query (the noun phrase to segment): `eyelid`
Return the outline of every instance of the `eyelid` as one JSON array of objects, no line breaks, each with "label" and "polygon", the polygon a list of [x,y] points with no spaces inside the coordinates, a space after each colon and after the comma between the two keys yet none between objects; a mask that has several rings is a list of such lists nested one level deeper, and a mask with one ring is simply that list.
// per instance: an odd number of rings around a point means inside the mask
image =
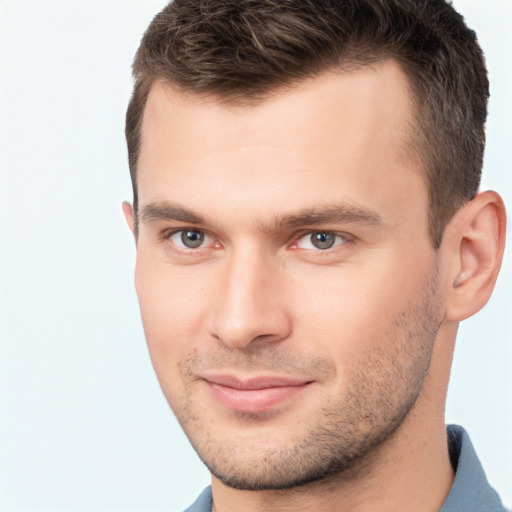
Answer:
[{"label": "eyelid", "polygon": [[[180,226],[164,229],[160,232],[159,237],[163,242],[170,242],[176,250],[185,253],[192,253],[197,252],[202,249],[216,249],[222,247],[222,242],[218,236],[213,234],[206,229],[199,227],[187,225],[189,226]],[[327,253],[354,241],[355,237],[345,232],[339,231],[332,229],[306,229],[292,235],[292,241],[289,247],[295,249],[302,249],[298,244],[300,240],[315,233],[329,233],[344,240],[342,243],[337,243],[331,248],[322,249],[314,247],[309,249],[303,249],[320,253]],[[188,248],[174,243],[169,239],[174,235],[185,231],[196,231],[205,234],[205,240],[204,244],[196,248]],[[214,247],[211,246],[213,241]]]},{"label": "eyelid", "polygon": [[[313,251],[321,253],[326,253],[332,251],[353,241],[354,237],[345,232],[338,231],[329,229],[310,229],[312,230],[302,231],[295,236],[292,245],[293,249],[294,248]],[[303,248],[299,247],[299,241],[307,237],[311,237],[314,233],[325,233],[334,235],[334,236],[343,240],[341,243],[336,243],[331,247],[325,249],[321,249],[316,247],[307,248]]]},{"label": "eyelid", "polygon": [[177,233],[185,231],[196,231],[206,234],[204,235],[209,235],[208,231],[204,229],[192,226],[176,226],[178,227],[165,228],[160,231],[159,236],[164,240]]},{"label": "eyelid", "polygon": [[[220,244],[214,236],[207,230],[200,228],[192,226],[181,226],[179,227],[169,228],[162,231],[160,235],[161,240],[170,242],[173,246],[175,250],[184,253],[192,253],[197,252],[202,249],[210,249],[213,247],[208,247],[214,240],[216,247],[220,246]],[[193,231],[202,233],[204,236],[204,243],[200,246],[196,248],[189,248],[185,246],[179,245],[172,241],[171,238],[175,235],[186,231]]]}]

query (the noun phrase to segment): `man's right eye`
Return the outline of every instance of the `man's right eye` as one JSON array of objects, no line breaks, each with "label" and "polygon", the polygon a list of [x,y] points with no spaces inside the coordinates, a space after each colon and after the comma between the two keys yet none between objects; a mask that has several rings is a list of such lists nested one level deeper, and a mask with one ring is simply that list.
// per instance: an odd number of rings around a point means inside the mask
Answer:
[{"label": "man's right eye", "polygon": [[179,248],[186,249],[194,249],[199,248],[204,245],[205,241],[209,238],[203,231],[191,229],[186,229],[178,231],[171,234],[169,238],[173,244]]}]

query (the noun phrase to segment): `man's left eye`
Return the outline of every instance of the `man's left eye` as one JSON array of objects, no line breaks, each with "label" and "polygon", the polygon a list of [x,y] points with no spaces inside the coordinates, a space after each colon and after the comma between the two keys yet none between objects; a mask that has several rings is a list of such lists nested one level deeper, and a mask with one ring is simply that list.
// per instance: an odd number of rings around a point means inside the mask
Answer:
[{"label": "man's left eye", "polygon": [[170,236],[170,240],[178,247],[186,249],[195,249],[200,247],[204,244],[208,237],[203,231],[191,229],[185,229],[174,233]]},{"label": "man's left eye", "polygon": [[327,250],[342,244],[348,240],[345,237],[329,231],[316,231],[303,236],[297,241],[297,247],[301,249],[312,249]]}]

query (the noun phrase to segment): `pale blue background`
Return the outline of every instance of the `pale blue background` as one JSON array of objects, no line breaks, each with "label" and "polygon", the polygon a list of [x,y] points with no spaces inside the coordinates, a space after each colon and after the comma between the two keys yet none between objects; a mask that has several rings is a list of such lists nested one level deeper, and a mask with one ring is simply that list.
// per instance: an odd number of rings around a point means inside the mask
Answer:
[{"label": "pale blue background", "polygon": [[[120,203],[131,196],[123,132],[125,109],[131,89],[130,64],[141,35],[151,18],[166,2],[154,0],[5,0],[0,2],[0,383],[0,508],[3,512],[38,511],[178,511],[184,508],[208,482],[207,474],[178,427],[158,387],[146,352],[132,280],[134,246],[121,215]],[[463,424],[469,431],[493,483],[512,504],[512,351],[509,344],[512,333],[512,267],[509,249],[497,292],[486,309],[461,327],[448,403],[447,420]],[[484,185],[501,191],[512,211],[512,0],[460,0],[455,2],[478,34],[488,59],[492,86]]]}]

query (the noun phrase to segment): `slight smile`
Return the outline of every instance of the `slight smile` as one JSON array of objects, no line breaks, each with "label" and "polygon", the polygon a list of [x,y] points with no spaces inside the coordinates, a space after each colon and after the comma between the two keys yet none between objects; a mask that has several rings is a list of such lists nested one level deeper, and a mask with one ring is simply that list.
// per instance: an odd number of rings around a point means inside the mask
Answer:
[{"label": "slight smile", "polygon": [[209,375],[203,378],[207,385],[212,396],[223,405],[231,410],[250,413],[267,412],[300,394],[312,381],[279,376],[261,376],[248,379],[241,379],[228,375]]}]

